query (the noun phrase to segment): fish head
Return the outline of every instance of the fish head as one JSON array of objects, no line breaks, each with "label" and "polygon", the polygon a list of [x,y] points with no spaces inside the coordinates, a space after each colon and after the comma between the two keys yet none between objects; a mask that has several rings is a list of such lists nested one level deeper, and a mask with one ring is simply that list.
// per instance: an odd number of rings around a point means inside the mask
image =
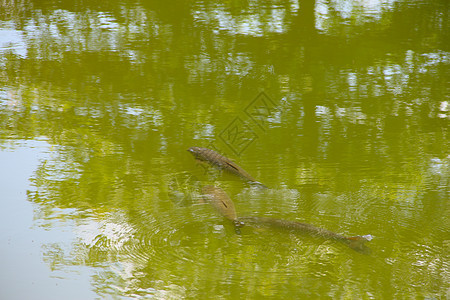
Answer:
[{"label": "fish head", "polygon": [[195,159],[201,161],[205,161],[205,159],[202,153],[204,152],[202,152],[204,148],[196,147],[190,147],[187,151],[191,153],[193,155]]},{"label": "fish head", "polygon": [[194,155],[195,157],[199,157],[198,156],[200,152],[199,149],[201,148],[197,147],[189,147],[191,148],[187,149],[187,151]]},{"label": "fish head", "polygon": [[196,148],[199,148],[197,147],[189,147],[191,148],[187,149],[188,152],[195,153],[196,152]]}]

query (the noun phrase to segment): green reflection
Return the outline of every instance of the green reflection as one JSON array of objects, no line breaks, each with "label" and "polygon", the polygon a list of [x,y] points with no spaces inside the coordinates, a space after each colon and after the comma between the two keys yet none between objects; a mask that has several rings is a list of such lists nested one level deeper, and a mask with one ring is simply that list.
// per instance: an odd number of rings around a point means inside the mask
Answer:
[{"label": "green reflection", "polygon": [[[50,156],[41,162],[32,178],[33,189],[28,193],[28,200],[35,205],[35,225],[51,231],[61,226],[76,234],[68,248],[57,240],[42,244],[43,259],[52,271],[93,267],[97,274],[88,278],[99,297],[214,298],[365,298],[444,297],[450,288],[445,254],[449,252],[448,193],[450,172],[448,128],[450,118],[448,92],[449,80],[448,25],[443,17],[448,9],[442,1],[407,3],[403,1],[283,1],[181,2],[176,5],[133,1],[114,3],[65,1],[61,3],[6,1],[0,13],[0,133],[3,145],[12,140],[45,138],[53,147]],[[238,214],[292,220],[309,223],[343,234],[373,234],[371,257],[365,257],[333,243],[262,230],[244,230],[240,236],[207,205],[199,203],[201,185],[217,184],[232,197]],[[260,191],[223,172],[197,165],[186,150],[193,146],[212,148],[231,158],[271,189]]]}]

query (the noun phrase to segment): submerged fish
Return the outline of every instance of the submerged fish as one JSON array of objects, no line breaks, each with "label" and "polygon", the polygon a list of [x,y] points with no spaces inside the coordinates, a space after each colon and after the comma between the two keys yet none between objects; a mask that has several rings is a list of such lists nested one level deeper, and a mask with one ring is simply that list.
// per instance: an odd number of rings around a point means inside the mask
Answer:
[{"label": "submerged fish", "polygon": [[211,186],[204,186],[202,189],[203,196],[206,202],[210,203],[221,215],[228,219],[232,221],[235,226],[236,233],[240,234],[239,228],[243,225],[238,221],[237,216],[235,209],[234,203],[222,189],[217,187]]},{"label": "submerged fish", "polygon": [[229,197],[221,188],[210,186],[204,186],[202,189],[203,196],[206,202],[210,203],[222,216],[232,221],[235,227],[236,233],[240,234],[240,227],[247,226],[261,228],[261,227],[284,230],[296,233],[304,233],[312,236],[335,240],[344,243],[354,250],[366,254],[370,254],[370,248],[365,246],[365,242],[371,241],[373,237],[370,235],[346,237],[339,234],[310,224],[293,221],[277,219],[265,217],[237,217],[237,215],[233,201]]},{"label": "submerged fish", "polygon": [[365,242],[371,241],[373,237],[370,235],[347,237],[341,235],[325,229],[316,227],[310,224],[302,223],[294,221],[276,219],[265,217],[239,217],[237,221],[247,226],[258,227],[262,227],[286,230],[296,233],[305,233],[309,235],[339,241],[349,246],[353,250],[366,254],[370,254],[370,248],[365,246]]},{"label": "submerged fish", "polygon": [[207,148],[196,147],[192,147],[187,150],[192,153],[196,159],[208,162],[213,165],[228,171],[229,172],[239,176],[247,180],[251,183],[257,184],[263,187],[267,187],[261,183],[257,181],[248,173],[243,169],[228,158],[217,153],[217,152]]}]

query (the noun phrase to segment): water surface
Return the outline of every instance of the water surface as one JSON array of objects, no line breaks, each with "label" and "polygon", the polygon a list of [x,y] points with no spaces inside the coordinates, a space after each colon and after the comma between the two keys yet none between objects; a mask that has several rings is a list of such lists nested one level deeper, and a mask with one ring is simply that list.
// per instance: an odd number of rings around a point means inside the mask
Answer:
[{"label": "water surface", "polygon": [[[449,240],[450,148],[449,142],[450,96],[448,4],[444,1],[391,1],[254,1],[216,2],[148,3],[139,1],[103,2],[4,2],[0,11],[0,129],[1,249],[0,296],[7,299],[71,297],[75,299],[152,297],[163,299],[196,298],[252,299],[313,298],[418,298],[443,299],[450,296]],[[363,255],[337,242],[287,232],[245,227],[238,236],[230,223],[201,201],[200,188],[207,183],[222,187],[234,201],[238,215],[270,217],[308,223],[348,236],[372,234],[371,255]],[[194,146],[213,148],[232,159],[269,189],[259,189],[236,177],[195,162],[187,148]]]}]

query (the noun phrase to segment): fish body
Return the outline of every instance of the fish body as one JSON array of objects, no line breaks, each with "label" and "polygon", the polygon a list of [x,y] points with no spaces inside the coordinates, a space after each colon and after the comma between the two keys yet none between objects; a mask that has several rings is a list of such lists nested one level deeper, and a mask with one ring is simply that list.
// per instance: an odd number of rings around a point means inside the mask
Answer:
[{"label": "fish body", "polygon": [[196,147],[192,147],[187,150],[197,159],[201,161],[205,161],[215,166],[225,170],[231,173],[241,177],[249,181],[249,182],[257,184],[263,187],[267,187],[261,183],[257,181],[247,172],[227,157],[223,156],[215,151],[207,148]]},{"label": "fish body", "polygon": [[310,224],[293,221],[277,219],[265,217],[239,217],[237,221],[248,226],[257,227],[261,227],[285,230],[295,233],[304,233],[312,236],[335,240],[342,242],[351,248],[359,252],[366,254],[370,253],[370,249],[363,244],[373,239],[371,235],[348,237],[343,236],[339,234]]},{"label": "fish body", "polygon": [[236,232],[239,234],[240,233],[239,228],[241,224],[238,220],[234,204],[227,194],[221,188],[213,186],[204,186],[202,189],[203,196],[206,202],[210,203],[222,216],[230,220],[234,223]]},{"label": "fish body", "polygon": [[234,203],[225,192],[220,188],[212,186],[204,186],[202,189],[203,196],[206,202],[210,203],[221,215],[228,219],[233,221],[237,219],[237,215],[235,209]]},{"label": "fish body", "polygon": [[209,203],[225,218],[233,222],[236,233],[240,234],[240,227],[247,226],[259,228],[267,228],[283,230],[295,233],[301,233],[316,237],[339,241],[345,244],[354,250],[365,254],[369,254],[371,249],[365,246],[365,242],[371,241],[373,237],[371,235],[348,237],[339,234],[326,229],[320,228],[310,224],[287,220],[277,219],[266,217],[238,217],[235,208],[234,204],[230,197],[221,188],[213,186],[204,186],[202,189],[203,198]]}]

